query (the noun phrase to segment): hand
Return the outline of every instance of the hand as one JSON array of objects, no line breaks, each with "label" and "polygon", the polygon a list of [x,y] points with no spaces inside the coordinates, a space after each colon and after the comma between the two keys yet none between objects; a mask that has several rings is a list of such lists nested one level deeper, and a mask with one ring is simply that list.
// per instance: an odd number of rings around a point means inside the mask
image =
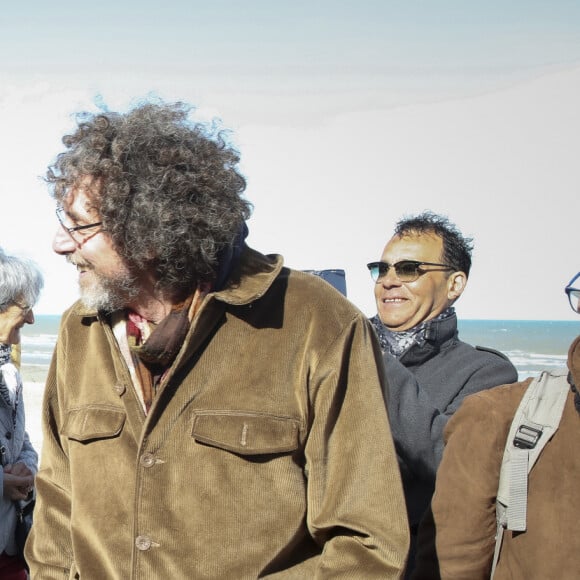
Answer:
[{"label": "hand", "polygon": [[3,484],[3,495],[14,501],[22,500],[26,500],[30,491],[32,490],[34,482],[34,474],[24,463],[20,462],[13,465],[6,465],[3,469],[4,473]]},{"label": "hand", "polygon": [[22,462],[17,462],[17,463],[10,465],[5,466],[4,471],[18,476],[29,476],[34,474],[26,464]]}]

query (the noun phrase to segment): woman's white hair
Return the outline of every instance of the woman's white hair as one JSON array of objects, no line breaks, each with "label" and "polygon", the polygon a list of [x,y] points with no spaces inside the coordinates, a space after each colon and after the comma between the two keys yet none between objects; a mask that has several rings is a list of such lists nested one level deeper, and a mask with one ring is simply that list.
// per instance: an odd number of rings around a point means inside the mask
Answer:
[{"label": "woman's white hair", "polygon": [[41,290],[44,284],[43,276],[38,266],[31,260],[7,255],[1,247],[0,249],[0,312],[4,312],[9,306],[15,302],[24,303],[29,306],[33,306],[37,301]]}]

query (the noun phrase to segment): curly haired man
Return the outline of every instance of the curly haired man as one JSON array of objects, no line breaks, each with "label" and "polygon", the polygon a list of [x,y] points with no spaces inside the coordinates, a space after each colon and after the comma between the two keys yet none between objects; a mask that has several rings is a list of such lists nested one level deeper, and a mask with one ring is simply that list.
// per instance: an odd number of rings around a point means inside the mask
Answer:
[{"label": "curly haired man", "polygon": [[222,130],[190,119],[190,108],[182,104],[145,103],[124,114],[106,113],[80,116],[76,131],[63,139],[66,149],[47,172],[60,221],[52,247],[78,269],[81,299],[65,312],[45,392],[43,455],[37,481],[38,496],[35,523],[26,551],[33,577],[101,579],[400,578],[409,544],[401,482],[381,392],[380,352],[369,322],[339,292],[315,276],[285,268],[279,255],[262,255],[245,244],[250,205],[242,196],[246,183],[237,168],[239,157]]}]

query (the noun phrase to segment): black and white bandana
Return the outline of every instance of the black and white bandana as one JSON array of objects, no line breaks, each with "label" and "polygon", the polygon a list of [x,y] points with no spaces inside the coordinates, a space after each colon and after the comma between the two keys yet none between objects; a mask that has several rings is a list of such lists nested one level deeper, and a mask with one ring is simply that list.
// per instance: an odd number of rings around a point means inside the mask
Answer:
[{"label": "black and white bandana", "polygon": [[433,319],[423,322],[409,330],[396,332],[389,330],[382,322],[378,314],[372,317],[370,320],[374,327],[377,335],[382,352],[387,352],[399,359],[413,344],[423,345],[425,341],[425,337],[426,331],[432,322],[445,319],[453,315],[455,311],[453,307],[449,307]]}]

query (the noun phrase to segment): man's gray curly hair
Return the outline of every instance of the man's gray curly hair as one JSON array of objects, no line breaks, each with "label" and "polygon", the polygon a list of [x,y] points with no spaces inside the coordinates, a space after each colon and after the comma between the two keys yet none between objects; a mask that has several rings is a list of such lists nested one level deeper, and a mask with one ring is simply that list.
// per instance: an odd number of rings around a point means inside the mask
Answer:
[{"label": "man's gray curly hair", "polygon": [[62,202],[69,191],[85,177],[91,177],[97,185],[92,192],[91,200],[115,249],[134,273],[145,271],[154,274],[160,292],[183,297],[201,282],[212,281],[218,268],[220,252],[232,245],[251,213],[251,204],[242,197],[247,182],[238,170],[239,154],[227,141],[227,133],[215,124],[190,121],[191,107],[183,103],[147,103],[137,106],[125,114],[111,112],[83,113],[77,116],[77,130],[62,139],[66,149],[48,169],[46,179],[57,202]]}]

